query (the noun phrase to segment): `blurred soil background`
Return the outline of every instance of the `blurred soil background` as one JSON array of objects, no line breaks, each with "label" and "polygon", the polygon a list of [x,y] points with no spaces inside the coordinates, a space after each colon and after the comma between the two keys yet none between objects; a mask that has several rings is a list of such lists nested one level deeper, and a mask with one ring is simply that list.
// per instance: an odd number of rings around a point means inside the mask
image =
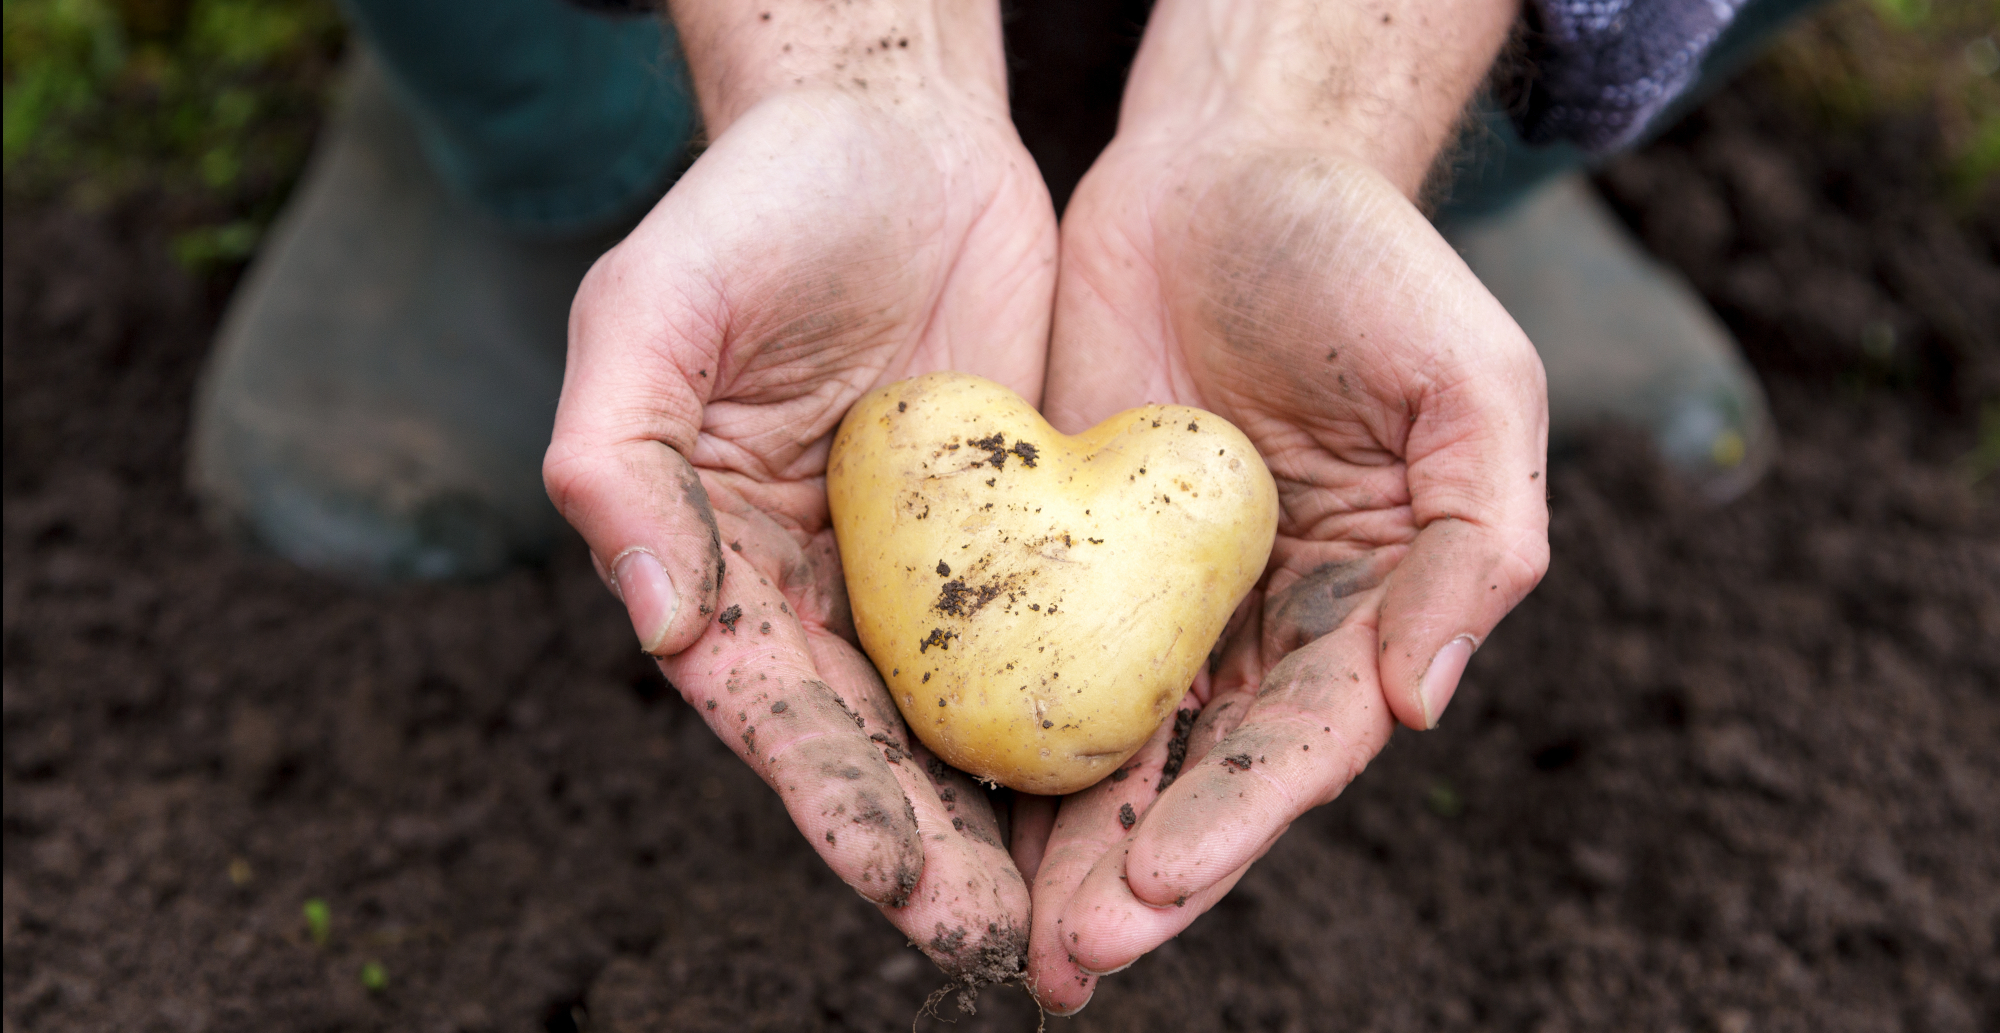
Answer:
[{"label": "blurred soil background", "polygon": [[[643,661],[581,550],[483,585],[372,591],[339,586],[241,551],[205,532],[181,483],[189,397],[222,304],[307,154],[345,39],[333,5],[305,0],[5,0],[3,1028],[14,1031],[522,1030],[905,1030],[940,977],[879,915],[830,877],[768,794]],[[1664,138],[1605,167],[1598,183],[1652,250],[1684,271],[1722,313],[1768,380],[1786,451],[1769,481],[1719,514],[1691,506],[1631,438],[1614,433],[1551,475],[1554,563],[1546,581],[1480,652],[1441,731],[1398,737],[1342,799],[1302,820],[1218,909],[1102,989],[1086,1011],[1052,1030],[1599,1030],[1973,1033],[2000,1028],[2000,66],[1993,0],[1846,0],[1816,16]],[[1145,9],[1010,4],[1019,120],[1061,198],[1111,129],[1118,87]],[[1027,997],[1002,989],[952,1029],[1033,1030]]]}]

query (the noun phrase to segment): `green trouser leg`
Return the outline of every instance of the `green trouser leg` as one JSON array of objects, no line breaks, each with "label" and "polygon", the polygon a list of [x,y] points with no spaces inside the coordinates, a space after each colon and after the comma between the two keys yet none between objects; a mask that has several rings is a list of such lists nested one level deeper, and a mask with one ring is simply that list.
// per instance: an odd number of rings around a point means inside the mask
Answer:
[{"label": "green trouser leg", "polygon": [[555,0],[344,0],[347,11],[378,58],[416,126],[431,165],[454,191],[510,228],[531,232],[574,232],[629,218],[660,193],[676,170],[699,123],[677,37],[662,18],[598,15]]}]

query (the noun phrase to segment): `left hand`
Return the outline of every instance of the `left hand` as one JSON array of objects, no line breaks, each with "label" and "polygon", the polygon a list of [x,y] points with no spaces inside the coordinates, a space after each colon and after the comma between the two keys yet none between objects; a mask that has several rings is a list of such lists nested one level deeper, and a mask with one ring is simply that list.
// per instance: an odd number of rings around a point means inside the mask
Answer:
[{"label": "left hand", "polygon": [[1169,401],[1213,410],[1243,430],[1272,466],[1282,514],[1269,566],[1181,707],[1196,713],[1176,782],[1160,790],[1175,723],[1167,723],[1119,778],[1059,801],[1018,801],[1012,853],[1032,887],[1029,985],[1049,1010],[1069,1014],[1087,1003],[1099,974],[1117,971],[1179,932],[1220,898],[1304,811],[1331,800],[1376,756],[1398,721],[1417,730],[1435,725],[1472,651],[1540,579],[1548,564],[1543,472],[1547,428],[1545,383],[1534,347],[1409,199],[1429,162],[1384,133],[1385,151],[1364,153],[1271,123],[1272,105],[1211,103],[1195,114],[1170,102],[1152,74],[1190,64],[1166,59],[1187,37],[1186,10],[1207,0],[1171,0],[1156,10],[1116,139],[1080,186],[1065,218],[1045,410],[1056,429],[1073,434],[1133,405]]},{"label": "left hand", "polygon": [[826,864],[967,988],[1017,973],[1028,923],[1028,895],[982,792],[919,748],[854,638],[825,496],[825,469],[833,431],[853,401],[876,385],[943,368],[976,371],[1034,399],[1041,382],[1054,277],[1055,223],[1047,193],[1008,118],[998,2],[763,0],[676,0],[674,10],[712,143],[645,220],[590,271],[573,306],[567,371],[544,473],[552,500],[589,543],[600,574],[628,608],[638,642],[727,746],[765,780]]}]

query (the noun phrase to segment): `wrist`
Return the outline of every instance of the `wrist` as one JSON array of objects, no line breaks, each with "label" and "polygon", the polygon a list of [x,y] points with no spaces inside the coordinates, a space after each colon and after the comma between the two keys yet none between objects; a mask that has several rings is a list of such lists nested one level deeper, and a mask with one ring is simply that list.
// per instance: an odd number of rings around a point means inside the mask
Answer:
[{"label": "wrist", "polygon": [[799,90],[841,93],[854,100],[892,108],[941,97],[1007,117],[1007,88],[997,0],[957,3],[935,0],[670,0],[669,8],[683,45],[709,136],[717,136],[743,112],[775,94]]},{"label": "wrist", "polygon": [[1437,155],[1449,141],[1467,104],[1483,82],[1520,9],[1521,0],[1213,0],[1159,0],[1129,79],[1119,126],[1120,138],[1180,146],[1198,139],[1341,155],[1372,167],[1413,198]]}]

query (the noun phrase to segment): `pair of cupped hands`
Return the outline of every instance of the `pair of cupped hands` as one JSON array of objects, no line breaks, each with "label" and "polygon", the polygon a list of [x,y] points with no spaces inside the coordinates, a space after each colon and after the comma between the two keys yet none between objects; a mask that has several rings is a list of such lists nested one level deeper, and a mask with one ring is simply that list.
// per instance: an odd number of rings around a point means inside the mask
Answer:
[{"label": "pair of cupped hands", "polygon": [[[1047,190],[1008,117],[996,9],[961,24],[909,15],[843,35],[829,5],[675,9],[713,142],[654,210],[591,270],[574,303],[565,383],[544,479],[672,685],[771,787],[823,860],[950,973],[967,983],[1019,977],[1051,1012],[1081,1009],[1097,982],[1180,932],[1230,889],[1298,816],[1338,795],[1402,725],[1435,726],[1472,651],[1546,569],[1545,391],[1531,344],[1411,202],[1442,134],[1382,129],[1376,150],[1280,103],[1251,103],[1179,0],[1162,0],[1129,84],[1118,134],[1079,186],[1059,227]],[[1146,402],[1196,405],[1234,422],[1266,457],[1282,508],[1270,565],[1180,706],[1194,718],[1177,781],[1159,790],[1175,722],[1169,720],[1119,777],[1063,799],[1014,796],[1004,825],[985,792],[915,742],[854,637],[824,489],[830,439],[849,406],[871,388],[939,369],[977,373],[1020,392],[1066,434]],[[734,606],[769,634],[736,634],[718,619]],[[1240,774],[1220,759],[1248,753],[1265,760]]]}]

